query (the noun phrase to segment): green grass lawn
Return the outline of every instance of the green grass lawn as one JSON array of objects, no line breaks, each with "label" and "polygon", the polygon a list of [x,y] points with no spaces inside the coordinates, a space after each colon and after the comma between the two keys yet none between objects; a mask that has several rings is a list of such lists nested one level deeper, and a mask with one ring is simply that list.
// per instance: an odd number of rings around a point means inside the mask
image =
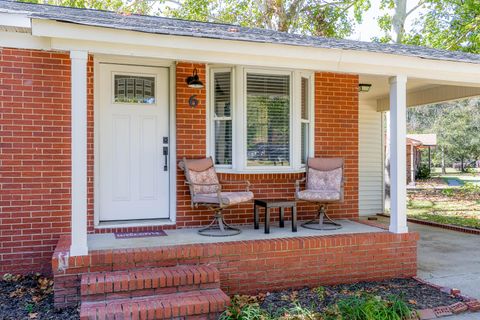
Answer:
[{"label": "green grass lawn", "polygon": [[480,229],[480,200],[465,200],[453,199],[446,197],[432,196],[429,200],[427,197],[419,198],[415,196],[411,196],[407,205],[408,211],[408,216],[413,218],[446,224],[470,227]]}]

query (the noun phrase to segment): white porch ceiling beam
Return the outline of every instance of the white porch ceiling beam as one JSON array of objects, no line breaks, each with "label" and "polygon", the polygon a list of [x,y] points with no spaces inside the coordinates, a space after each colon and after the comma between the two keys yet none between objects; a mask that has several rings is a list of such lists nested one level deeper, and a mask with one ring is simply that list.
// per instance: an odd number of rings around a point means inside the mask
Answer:
[{"label": "white porch ceiling beam", "polygon": [[443,61],[398,55],[362,51],[293,46],[276,44],[201,38],[186,36],[176,36],[153,34],[124,30],[86,26],[75,24],[35,19],[32,22],[32,35],[52,38],[52,49],[63,50],[88,50],[96,53],[111,54],[213,63],[238,64],[319,70],[357,74],[368,74],[392,76],[399,74],[405,74],[410,77],[464,83],[477,83],[480,72],[480,64],[465,63],[449,61]]},{"label": "white porch ceiling beam", "polygon": [[[409,93],[407,93],[407,107],[421,106],[422,105],[452,101],[465,98],[480,96],[480,88],[478,87],[445,86],[438,86],[436,87],[430,88]],[[388,96],[377,100],[377,111],[389,111],[390,99]]]},{"label": "white porch ceiling beam", "polygon": [[88,53],[85,51],[70,51],[71,65],[71,121],[72,125],[71,140],[71,157],[72,165],[71,192],[72,203],[71,226],[71,239],[70,256],[82,256],[88,254],[87,235],[87,67]]},{"label": "white porch ceiling beam", "polygon": [[407,77],[403,75],[398,75],[390,79],[390,105],[392,106],[390,112],[390,122],[391,126],[390,139],[390,151],[391,149],[390,163],[391,189],[390,187],[391,206],[389,231],[395,233],[404,233],[408,232],[407,224],[406,187],[406,170],[407,166],[406,151],[406,87]]}]

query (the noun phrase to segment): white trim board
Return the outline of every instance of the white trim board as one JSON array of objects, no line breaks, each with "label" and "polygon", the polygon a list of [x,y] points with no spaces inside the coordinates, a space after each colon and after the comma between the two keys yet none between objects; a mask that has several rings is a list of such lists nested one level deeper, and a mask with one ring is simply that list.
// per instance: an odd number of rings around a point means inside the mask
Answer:
[{"label": "white trim board", "polygon": [[162,35],[65,23],[47,20],[32,19],[32,35],[52,38],[52,48],[62,50],[68,50],[75,48],[103,53],[131,55],[212,63],[238,64],[279,67],[292,67],[298,69],[305,69],[360,74],[372,74],[392,76],[398,74],[425,79],[477,84],[480,73],[480,64],[429,59],[407,56],[363,51],[293,46],[286,45],[200,38],[195,37]]}]

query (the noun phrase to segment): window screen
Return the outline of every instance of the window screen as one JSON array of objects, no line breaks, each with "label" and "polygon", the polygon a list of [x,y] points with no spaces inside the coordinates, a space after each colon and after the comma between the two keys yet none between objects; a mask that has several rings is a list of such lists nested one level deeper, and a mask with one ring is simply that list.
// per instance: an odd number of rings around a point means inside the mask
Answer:
[{"label": "window screen", "polygon": [[213,75],[214,86],[213,91],[214,112],[213,119],[214,123],[215,155],[215,164],[220,165],[232,165],[232,129],[231,90],[231,72],[214,72]]},{"label": "window screen", "polygon": [[246,85],[247,105],[247,166],[290,166],[290,75],[284,75],[261,74],[253,73],[247,73]]}]

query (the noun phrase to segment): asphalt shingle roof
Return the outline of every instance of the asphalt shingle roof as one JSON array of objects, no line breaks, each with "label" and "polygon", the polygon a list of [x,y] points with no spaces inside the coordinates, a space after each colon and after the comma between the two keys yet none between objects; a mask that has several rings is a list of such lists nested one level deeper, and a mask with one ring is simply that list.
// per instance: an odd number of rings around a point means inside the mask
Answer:
[{"label": "asphalt shingle roof", "polygon": [[362,51],[392,54],[438,60],[455,61],[480,64],[480,55],[454,51],[439,50],[423,47],[392,44],[386,44],[301,35],[256,28],[249,28],[225,24],[191,21],[154,16],[132,15],[125,15],[113,12],[105,11],[23,3],[5,0],[0,0],[0,12],[25,12],[29,17],[39,19],[46,19],[77,24],[157,34],[194,37],[216,39],[278,44],[297,46]]}]

